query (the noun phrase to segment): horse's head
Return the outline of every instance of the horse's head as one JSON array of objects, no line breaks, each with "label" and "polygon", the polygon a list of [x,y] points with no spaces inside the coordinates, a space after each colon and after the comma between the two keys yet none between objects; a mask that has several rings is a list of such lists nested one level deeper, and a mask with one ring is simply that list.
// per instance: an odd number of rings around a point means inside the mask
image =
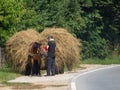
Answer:
[{"label": "horse's head", "polygon": [[39,45],[40,44],[36,42],[32,42],[29,47],[29,52],[33,54],[36,54],[38,50]]},{"label": "horse's head", "polygon": [[34,54],[38,54],[46,56],[47,54],[47,50],[46,50],[44,45],[42,43],[34,42],[30,44],[29,53]]}]

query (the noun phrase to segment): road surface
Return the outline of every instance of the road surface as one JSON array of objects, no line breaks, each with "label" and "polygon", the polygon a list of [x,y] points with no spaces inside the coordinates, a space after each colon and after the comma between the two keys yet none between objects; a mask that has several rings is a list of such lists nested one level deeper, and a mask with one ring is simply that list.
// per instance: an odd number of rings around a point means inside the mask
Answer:
[{"label": "road surface", "polygon": [[76,77],[72,79],[71,84],[71,90],[120,90],[120,65],[117,65],[119,66],[108,67],[92,71],[81,74],[76,76]]}]

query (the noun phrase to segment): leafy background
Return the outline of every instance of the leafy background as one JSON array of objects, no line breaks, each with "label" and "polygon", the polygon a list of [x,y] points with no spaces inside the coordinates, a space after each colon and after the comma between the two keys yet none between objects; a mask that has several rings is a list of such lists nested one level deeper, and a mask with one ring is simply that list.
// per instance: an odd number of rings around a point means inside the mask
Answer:
[{"label": "leafy background", "polygon": [[44,28],[49,27],[61,27],[66,29],[70,31],[71,35],[72,34],[79,39],[81,39],[83,46],[82,55],[83,59],[92,58],[98,58],[103,59],[110,56],[118,56],[120,53],[120,1],[118,0],[0,0],[0,45],[1,47],[5,47],[5,43],[7,39],[13,35],[13,34],[22,30],[26,30],[28,28],[34,28],[38,31],[40,32],[44,30]]}]

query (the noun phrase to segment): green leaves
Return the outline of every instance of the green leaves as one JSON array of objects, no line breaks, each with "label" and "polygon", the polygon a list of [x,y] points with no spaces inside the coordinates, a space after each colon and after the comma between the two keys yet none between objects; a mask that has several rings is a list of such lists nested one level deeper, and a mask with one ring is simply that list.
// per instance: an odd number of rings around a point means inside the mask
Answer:
[{"label": "green leaves", "polygon": [[105,39],[110,41],[110,49],[113,50],[114,53],[114,49],[117,48],[117,49],[120,48],[120,44],[119,46],[120,42],[120,15],[119,17],[120,13],[120,9],[119,11],[120,7],[120,1],[118,0],[103,0],[105,1],[98,0],[97,2],[93,2],[95,3],[95,7],[100,11],[100,13],[103,17],[103,21],[104,27],[102,31],[102,35]]},{"label": "green leaves", "polygon": [[3,45],[5,43],[6,39],[7,39],[17,31],[17,26],[16,28],[17,22],[18,24],[21,20],[21,16],[22,17],[24,13],[24,9],[22,0],[0,0],[0,26],[1,24],[0,29],[1,32],[0,35],[1,42],[0,40],[0,45]]},{"label": "green leaves", "polygon": [[45,29],[43,28],[50,27],[60,27],[68,29],[73,35],[82,40],[83,44],[83,52],[84,58],[95,57],[102,58],[108,55],[109,52],[116,49],[116,47],[120,54],[120,51],[119,49],[120,47],[120,2],[119,0],[0,0],[0,46],[2,45],[3,46],[6,40],[16,32],[29,28],[35,28],[40,32]]}]

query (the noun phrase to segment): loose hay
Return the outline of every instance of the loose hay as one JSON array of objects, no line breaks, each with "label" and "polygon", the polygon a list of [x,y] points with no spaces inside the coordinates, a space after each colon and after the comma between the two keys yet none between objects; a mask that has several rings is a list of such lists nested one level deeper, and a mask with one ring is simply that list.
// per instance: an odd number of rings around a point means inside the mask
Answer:
[{"label": "loose hay", "polygon": [[18,32],[10,38],[9,39],[6,43],[6,58],[7,62],[11,64],[14,70],[19,71],[20,71],[20,72],[25,70],[25,67],[27,62],[29,45],[33,42],[38,41],[39,35],[40,34],[36,31],[31,29],[27,30],[19,32]]},{"label": "loose hay", "polygon": [[81,45],[78,39],[77,39],[70,34],[67,30],[60,28],[49,28],[45,29],[41,34],[40,32],[40,39],[39,37],[40,42],[44,43],[46,46],[47,42],[47,39],[48,35],[52,35],[54,38],[56,42],[56,65],[60,71],[63,67],[63,65],[66,65],[68,69],[68,70],[72,70],[73,66],[77,64],[78,62],[79,64],[80,57]]},{"label": "loose hay", "polygon": [[[56,42],[56,65],[59,71],[62,70],[65,64],[67,66],[68,70],[72,70],[73,66],[79,63],[80,57],[81,48],[81,44],[79,40],[72,36],[67,30],[60,28],[47,28],[41,33],[40,34],[34,30],[28,30],[19,32],[12,36],[6,43],[6,57],[8,62],[10,62],[13,67],[13,69],[21,72],[25,71],[25,67],[27,63],[28,53],[28,51],[30,43],[35,42],[41,42],[45,45],[47,45],[47,39],[48,35],[52,35],[54,38]],[[45,67],[45,65],[46,64],[42,63],[41,68]]]}]

